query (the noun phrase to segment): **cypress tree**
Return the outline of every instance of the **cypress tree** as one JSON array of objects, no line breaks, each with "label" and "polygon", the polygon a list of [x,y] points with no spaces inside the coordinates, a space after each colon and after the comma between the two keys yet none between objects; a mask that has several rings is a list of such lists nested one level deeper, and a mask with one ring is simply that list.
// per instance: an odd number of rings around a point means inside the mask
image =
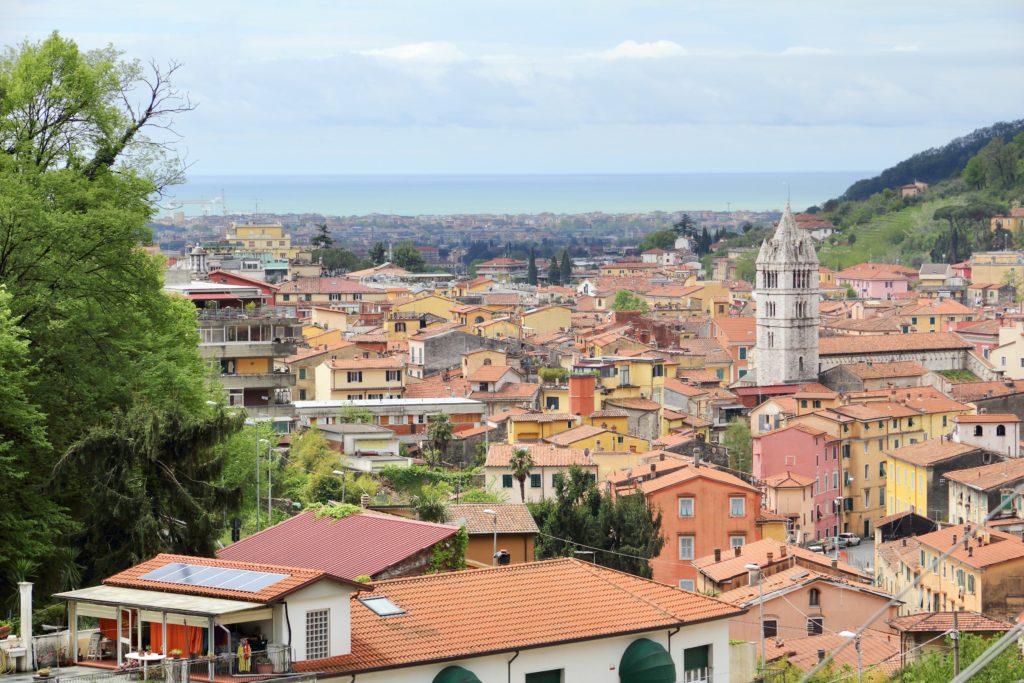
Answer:
[{"label": "cypress tree", "polygon": [[527,275],[527,283],[536,287],[538,280],[538,274],[535,256],[535,249],[531,247],[528,264]]},{"label": "cypress tree", "polygon": [[563,284],[569,284],[572,277],[572,265],[568,249],[563,251],[563,253],[560,268],[560,279]]}]

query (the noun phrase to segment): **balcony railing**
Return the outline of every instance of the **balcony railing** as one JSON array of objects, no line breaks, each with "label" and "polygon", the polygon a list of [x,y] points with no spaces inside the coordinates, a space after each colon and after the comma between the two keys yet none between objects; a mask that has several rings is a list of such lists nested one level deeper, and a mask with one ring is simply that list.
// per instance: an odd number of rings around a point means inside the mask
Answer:
[{"label": "balcony railing", "polygon": [[269,319],[278,320],[296,320],[296,315],[294,307],[272,307],[266,306],[253,309],[235,308],[221,308],[199,309],[198,314],[200,320],[214,321],[257,320]]},{"label": "balcony railing", "polygon": [[273,373],[235,374],[221,374],[219,379],[224,388],[229,389],[262,388],[286,388],[296,386],[296,376],[289,372],[275,372]]}]

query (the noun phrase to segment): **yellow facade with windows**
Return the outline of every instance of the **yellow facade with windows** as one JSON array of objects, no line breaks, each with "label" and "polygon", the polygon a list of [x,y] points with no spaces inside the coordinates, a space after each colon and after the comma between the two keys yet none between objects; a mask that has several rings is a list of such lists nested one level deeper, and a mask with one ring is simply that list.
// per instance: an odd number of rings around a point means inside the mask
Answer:
[{"label": "yellow facade with windows", "polygon": [[395,304],[392,311],[402,313],[415,313],[422,314],[429,313],[450,321],[455,318],[451,310],[459,305],[455,300],[435,294],[427,294]]},{"label": "yellow facade with windows", "polygon": [[928,489],[929,467],[918,465],[895,458],[891,454],[887,460],[888,481],[887,486],[888,495],[886,511],[887,515],[909,510],[914,511],[926,516],[929,509],[927,497]]},{"label": "yellow facade with windows", "polygon": [[571,329],[571,309],[565,306],[553,305],[524,312],[522,316],[522,323],[526,332],[530,334],[546,334],[558,331]]},{"label": "yellow facade with windows", "polygon": [[570,416],[564,414],[563,419],[550,419],[551,414],[538,414],[534,416],[523,415],[507,420],[508,443],[527,442],[536,442],[556,435],[577,426],[575,420]]}]

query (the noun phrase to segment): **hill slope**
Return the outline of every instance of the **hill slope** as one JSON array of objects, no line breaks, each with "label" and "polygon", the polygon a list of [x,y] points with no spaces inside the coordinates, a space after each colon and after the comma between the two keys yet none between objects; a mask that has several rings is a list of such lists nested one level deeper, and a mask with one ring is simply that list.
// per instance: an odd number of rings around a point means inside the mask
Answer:
[{"label": "hill slope", "polygon": [[932,184],[958,176],[968,161],[992,140],[998,138],[1007,143],[1018,134],[1024,131],[1024,119],[1008,122],[1000,122],[985,128],[978,129],[967,135],[955,139],[943,146],[918,153],[873,177],[858,181],[849,187],[841,198],[847,200],[861,200],[887,188],[893,188],[919,180]]}]

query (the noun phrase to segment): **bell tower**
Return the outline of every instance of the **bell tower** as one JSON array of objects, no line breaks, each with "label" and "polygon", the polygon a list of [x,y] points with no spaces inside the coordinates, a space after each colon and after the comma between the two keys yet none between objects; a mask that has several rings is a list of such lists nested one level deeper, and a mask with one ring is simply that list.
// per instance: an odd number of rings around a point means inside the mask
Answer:
[{"label": "bell tower", "polygon": [[788,202],[774,234],[762,243],[756,262],[756,350],[755,361],[757,386],[767,386],[818,381],[819,306],[818,273],[819,264],[811,235],[798,228]]}]

